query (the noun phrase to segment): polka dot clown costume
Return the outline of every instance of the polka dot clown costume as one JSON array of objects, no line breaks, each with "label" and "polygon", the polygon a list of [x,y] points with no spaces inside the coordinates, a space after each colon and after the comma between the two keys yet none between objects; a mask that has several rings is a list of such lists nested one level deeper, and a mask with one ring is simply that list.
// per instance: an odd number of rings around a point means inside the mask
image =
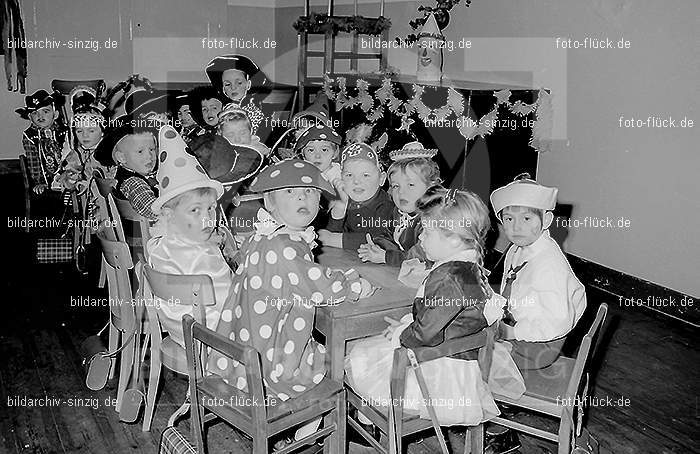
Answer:
[{"label": "polka dot clown costume", "polygon": [[[283,401],[298,396],[320,382],[325,375],[325,348],[311,337],[316,306],[336,304],[348,300],[357,300],[362,290],[361,281],[356,271],[331,270],[314,262],[312,252],[316,235],[311,226],[302,231],[283,224],[268,211],[260,209],[254,233],[243,246],[244,260],[235,272],[232,292],[224,306],[217,331],[228,338],[253,347],[261,354],[264,380],[268,393]],[[331,192],[331,188],[314,165],[301,160],[293,159],[279,162],[264,169],[251,185],[251,191],[266,193],[266,208],[272,191],[283,192],[309,188]],[[228,384],[247,391],[244,367],[215,353],[210,358],[209,370],[223,377]]]}]

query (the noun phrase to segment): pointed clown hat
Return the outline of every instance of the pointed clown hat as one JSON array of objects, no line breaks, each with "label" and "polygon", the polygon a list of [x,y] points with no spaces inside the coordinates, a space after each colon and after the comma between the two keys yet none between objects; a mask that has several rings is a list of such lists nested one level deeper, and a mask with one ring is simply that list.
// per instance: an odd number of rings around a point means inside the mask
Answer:
[{"label": "pointed clown hat", "polygon": [[520,206],[550,211],[555,209],[558,190],[557,188],[543,186],[533,180],[528,178],[520,179],[516,176],[516,180],[502,187],[495,190],[490,196],[490,200],[497,217],[502,223],[501,213],[503,209],[509,206]]},{"label": "pointed clown hat", "polygon": [[313,125],[311,122],[315,120],[329,126],[333,125],[329,114],[329,101],[325,93],[319,93],[313,103],[304,110],[297,113],[293,116],[292,121],[293,126],[305,128]]},{"label": "pointed clown hat", "polygon": [[438,149],[427,149],[418,141],[406,143],[400,150],[394,150],[389,153],[389,156],[392,161],[397,161],[418,158],[423,158],[432,159],[437,153]]},{"label": "pointed clown hat", "polygon": [[335,190],[325,179],[322,175],[320,170],[314,165],[308,162],[298,159],[288,159],[276,163],[264,168],[256,178],[251,182],[250,191],[255,192],[265,192],[280,189],[298,187],[311,187],[319,189],[333,195],[335,194]]},{"label": "pointed clown hat", "polygon": [[187,146],[182,138],[172,126],[166,125],[160,128],[158,141],[159,149],[159,165],[157,173],[157,179],[159,186],[159,196],[153,203],[151,208],[154,213],[159,213],[164,204],[175,197],[193,189],[202,188],[213,188],[217,194],[217,199],[223,195],[224,189],[221,183],[210,178],[195,157],[187,153]]},{"label": "pointed clown hat", "polygon": [[440,29],[434,14],[430,13],[417,37],[420,41],[421,38],[432,38],[440,40],[446,40]]}]

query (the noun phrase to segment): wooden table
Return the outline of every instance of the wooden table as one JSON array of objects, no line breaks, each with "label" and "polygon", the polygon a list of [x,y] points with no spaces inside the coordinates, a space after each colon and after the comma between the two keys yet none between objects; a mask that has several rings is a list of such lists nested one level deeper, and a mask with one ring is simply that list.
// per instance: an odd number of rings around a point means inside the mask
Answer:
[{"label": "wooden table", "polygon": [[317,308],[315,326],[326,338],[326,364],[331,379],[343,382],[344,376],[344,362],[346,341],[358,338],[379,334],[389,325],[383,318],[388,316],[397,320],[411,311],[416,289],[409,287],[398,281],[399,267],[360,262],[356,252],[329,247],[323,247],[316,260],[321,264],[332,268],[355,269],[363,277],[379,288],[371,297],[352,303],[342,303],[337,306],[323,306]]}]

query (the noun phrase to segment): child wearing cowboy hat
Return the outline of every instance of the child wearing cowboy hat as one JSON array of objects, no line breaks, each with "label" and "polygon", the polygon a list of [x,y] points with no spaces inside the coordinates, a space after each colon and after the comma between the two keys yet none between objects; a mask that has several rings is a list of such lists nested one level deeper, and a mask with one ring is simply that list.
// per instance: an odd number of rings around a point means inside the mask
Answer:
[{"label": "child wearing cowboy hat", "polygon": [[[263,193],[265,208],[259,211],[254,234],[243,244],[241,262],[234,276],[233,290],[224,306],[218,330],[220,334],[254,348],[261,353],[263,372],[268,394],[279,402],[298,396],[320,383],[325,377],[325,347],[312,338],[316,306],[331,305],[368,296],[372,291],[371,285],[352,270],[345,271],[326,268],[314,262],[312,250],[315,246],[315,232],[310,225],[318,212],[321,190],[332,194],[333,188],[322,177],[314,165],[298,159],[289,159],[266,167],[253,181],[250,187],[251,191]],[[241,390],[247,390],[245,367],[230,363],[215,354],[210,358],[209,370],[222,376],[227,383]],[[320,420],[302,428],[295,438],[300,439],[305,432],[312,432]]]},{"label": "child wearing cowboy hat", "polygon": [[[211,277],[214,287],[214,304],[205,307],[207,327],[215,330],[221,317],[221,309],[229,293],[232,281],[232,272],[220,249],[220,239],[217,235],[217,201],[224,192],[223,184],[208,177],[196,158],[186,153],[186,143],[171,125],[160,127],[159,138],[159,167],[157,175],[159,195],[152,204],[151,209],[158,214],[158,221],[152,229],[152,236],[146,247],[149,264],[155,269],[165,273],[190,275],[205,274]],[[162,326],[176,343],[183,345],[182,316],[193,311],[191,307],[159,302],[158,306]]]},{"label": "child wearing cowboy hat", "polygon": [[341,161],[342,174],[336,188],[340,199],[332,202],[331,215],[327,229],[319,230],[319,238],[324,245],[356,251],[371,237],[372,241],[386,250],[398,248],[393,241],[392,229],[393,203],[382,187],[387,176],[379,162],[378,153],[369,145],[362,143],[353,143],[343,149]]},{"label": "child wearing cowboy hat", "polygon": [[20,117],[32,123],[22,134],[22,143],[29,167],[29,175],[32,181],[34,193],[41,194],[51,186],[55,174],[60,170],[61,160],[61,153],[66,137],[66,131],[57,120],[59,119],[59,112],[56,108],[57,96],[42,89],[37,91],[31,95],[25,97],[25,106],[14,110]]},{"label": "child wearing cowboy hat", "polygon": [[213,87],[232,103],[246,111],[250,120],[252,133],[266,140],[269,132],[269,126],[265,120],[265,116],[257,100],[248,94],[252,87],[258,88],[267,84],[267,79],[264,73],[253,60],[246,56],[238,54],[214,57],[206,67],[205,71]]},{"label": "child wearing cowboy hat", "polygon": [[429,187],[440,184],[441,180],[438,165],[431,159],[437,154],[437,149],[425,149],[420,142],[409,142],[399,150],[394,150],[388,155],[393,162],[388,169],[389,187],[389,193],[395,205],[393,233],[393,239],[400,249],[387,251],[370,241],[360,246],[359,256],[362,260],[398,266],[405,260],[415,258],[425,261],[425,255],[420,246],[418,239],[422,231],[419,215],[416,203],[425,193]]}]

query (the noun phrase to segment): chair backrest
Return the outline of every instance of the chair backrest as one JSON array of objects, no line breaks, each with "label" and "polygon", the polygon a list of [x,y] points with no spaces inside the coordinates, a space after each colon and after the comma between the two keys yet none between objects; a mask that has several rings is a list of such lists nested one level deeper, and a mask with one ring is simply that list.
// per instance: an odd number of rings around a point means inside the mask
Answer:
[{"label": "chair backrest", "polygon": [[216,305],[213,282],[210,276],[206,275],[182,275],[170,274],[157,271],[149,264],[145,264],[144,268],[147,286],[148,289],[153,295],[170,304],[188,305],[193,306],[194,319],[203,324],[205,320],[205,306],[211,306]]},{"label": "chair backrest", "polygon": [[[185,315],[182,321],[188,368],[190,396],[193,403],[191,414],[192,420],[191,425],[199,452],[205,452],[202,434],[199,429],[204,415],[201,407],[198,386],[201,382],[207,365],[197,362],[201,358],[199,351],[214,350],[226,357],[243,364],[246,370],[246,381],[248,388],[248,392],[238,391],[246,402],[265,402],[264,395],[260,354],[252,347],[243,345],[229,339],[207,328],[203,324],[196,322],[190,315]],[[251,411],[251,417],[238,413],[230,415],[233,425],[239,420],[254,427],[264,427],[267,423],[267,411],[265,405],[250,405]]]},{"label": "chair backrest", "polygon": [[132,260],[129,248],[126,243],[107,239],[103,233],[97,235],[102,247],[104,264],[106,264],[106,270],[109,293],[109,306],[112,316],[117,317],[121,322],[121,326],[125,332],[136,328],[136,314],[129,271],[133,266]]},{"label": "chair backrest", "polygon": [[20,154],[19,157],[20,166],[22,174],[25,191],[31,191],[32,187],[31,182],[31,178],[29,172],[29,166],[27,160],[26,154]]},{"label": "chair backrest", "polygon": [[112,192],[115,184],[115,180],[97,177],[93,178],[98,191],[96,195],[98,199],[98,204],[101,210],[103,209],[110,224],[105,224],[101,230],[105,233],[105,237],[111,241],[116,241],[127,242],[122,223]]},{"label": "chair backrest", "polygon": [[139,257],[144,258],[146,254],[146,244],[150,238],[149,228],[150,226],[150,220],[137,213],[129,201],[116,198],[114,198],[115,205],[122,222],[122,228],[126,237],[126,241],[132,248],[134,252],[134,257]]},{"label": "chair backrest", "polygon": [[596,345],[609,308],[604,302],[598,309],[595,319],[588,332],[584,337],[579,348],[563,401],[567,405],[563,405],[562,418],[559,430],[559,452],[569,453],[576,437],[582,431],[582,421],[584,414],[584,409],[589,394],[590,374],[589,367],[593,357],[592,345]]}]

